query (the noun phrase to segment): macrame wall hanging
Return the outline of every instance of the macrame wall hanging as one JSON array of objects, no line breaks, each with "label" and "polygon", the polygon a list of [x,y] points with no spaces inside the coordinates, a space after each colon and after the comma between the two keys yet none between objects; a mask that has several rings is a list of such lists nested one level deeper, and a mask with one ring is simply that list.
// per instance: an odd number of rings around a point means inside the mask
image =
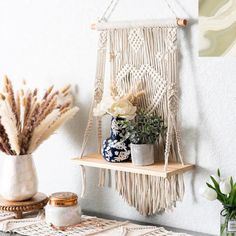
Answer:
[{"label": "macrame wall hanging", "polygon": [[[176,206],[176,202],[183,200],[184,190],[184,185],[183,172],[190,169],[192,165],[184,166],[180,134],[177,116],[179,98],[178,89],[178,85],[177,30],[179,25],[186,26],[186,20],[179,19],[167,20],[155,20],[128,22],[108,22],[107,20],[116,6],[118,1],[112,1],[105,12],[102,18],[97,24],[92,26],[100,31],[97,56],[97,67],[94,94],[87,127],[85,133],[81,157],[78,161],[82,168],[83,180],[85,180],[85,170],[83,166],[101,167],[100,175],[99,186],[105,186],[105,178],[111,175],[106,175],[110,169],[114,170],[113,180],[115,183],[115,188],[118,192],[129,205],[134,207],[143,215],[151,215],[172,209]],[[114,86],[117,93],[120,96],[127,94],[136,83],[145,91],[145,95],[139,101],[139,105],[148,113],[161,115],[167,127],[167,131],[166,136],[157,143],[156,161],[162,163],[163,169],[160,175],[146,173],[138,169],[123,171],[121,164],[100,164],[96,160],[93,162],[89,155],[84,156],[84,152],[90,135],[93,131],[92,127],[94,119],[96,120],[97,133],[98,139],[98,153],[101,153],[102,133],[102,123],[101,118],[93,118],[93,109],[102,99],[105,93],[104,88],[105,88],[104,81],[107,61],[109,61],[110,81]],[[180,169],[170,175],[163,175],[172,169],[168,165],[169,162],[179,163]],[[167,1],[166,2],[173,14],[174,12]],[[152,170],[150,166],[145,169]]]}]

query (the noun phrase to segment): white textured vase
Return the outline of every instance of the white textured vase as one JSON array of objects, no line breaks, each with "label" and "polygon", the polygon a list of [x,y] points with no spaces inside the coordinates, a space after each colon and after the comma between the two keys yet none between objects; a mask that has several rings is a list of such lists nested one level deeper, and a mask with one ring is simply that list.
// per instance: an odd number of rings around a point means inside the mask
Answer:
[{"label": "white textured vase", "polygon": [[23,201],[32,198],[37,192],[38,187],[38,183],[36,171],[33,160],[32,155],[20,155],[16,156],[5,156],[3,162],[1,174],[0,195],[1,193],[2,197],[9,201]]}]

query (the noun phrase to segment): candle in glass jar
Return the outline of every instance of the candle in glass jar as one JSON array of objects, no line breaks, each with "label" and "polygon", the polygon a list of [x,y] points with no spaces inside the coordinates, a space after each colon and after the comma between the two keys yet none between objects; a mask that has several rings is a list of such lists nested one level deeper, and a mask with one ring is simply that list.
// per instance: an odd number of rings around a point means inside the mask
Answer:
[{"label": "candle in glass jar", "polygon": [[49,201],[47,207],[46,205],[45,214],[45,218],[47,223],[54,226],[59,227],[65,227],[75,225],[81,222],[81,209],[78,201],[78,197],[75,193],[67,192],[59,192],[53,194],[49,197]]}]

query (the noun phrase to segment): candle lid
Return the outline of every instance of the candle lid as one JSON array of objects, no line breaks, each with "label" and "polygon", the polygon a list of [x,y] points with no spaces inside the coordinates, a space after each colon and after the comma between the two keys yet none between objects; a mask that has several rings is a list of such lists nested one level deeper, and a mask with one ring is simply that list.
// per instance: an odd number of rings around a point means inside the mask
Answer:
[{"label": "candle lid", "polygon": [[58,193],[53,193],[49,198],[49,205],[63,207],[73,206],[77,204],[78,200],[78,198],[77,194],[70,192],[56,192]]}]

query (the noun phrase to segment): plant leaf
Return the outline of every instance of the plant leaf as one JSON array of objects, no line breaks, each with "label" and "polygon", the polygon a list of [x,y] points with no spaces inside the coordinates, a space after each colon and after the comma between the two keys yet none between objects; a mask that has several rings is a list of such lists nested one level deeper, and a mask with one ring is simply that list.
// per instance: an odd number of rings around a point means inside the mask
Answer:
[{"label": "plant leaf", "polygon": [[226,195],[223,194],[220,190],[220,188],[218,182],[213,178],[215,177],[210,176],[211,179],[214,185],[215,189],[215,190],[217,193],[218,197],[217,197],[219,201],[223,202],[221,203],[226,203],[227,199]]}]

